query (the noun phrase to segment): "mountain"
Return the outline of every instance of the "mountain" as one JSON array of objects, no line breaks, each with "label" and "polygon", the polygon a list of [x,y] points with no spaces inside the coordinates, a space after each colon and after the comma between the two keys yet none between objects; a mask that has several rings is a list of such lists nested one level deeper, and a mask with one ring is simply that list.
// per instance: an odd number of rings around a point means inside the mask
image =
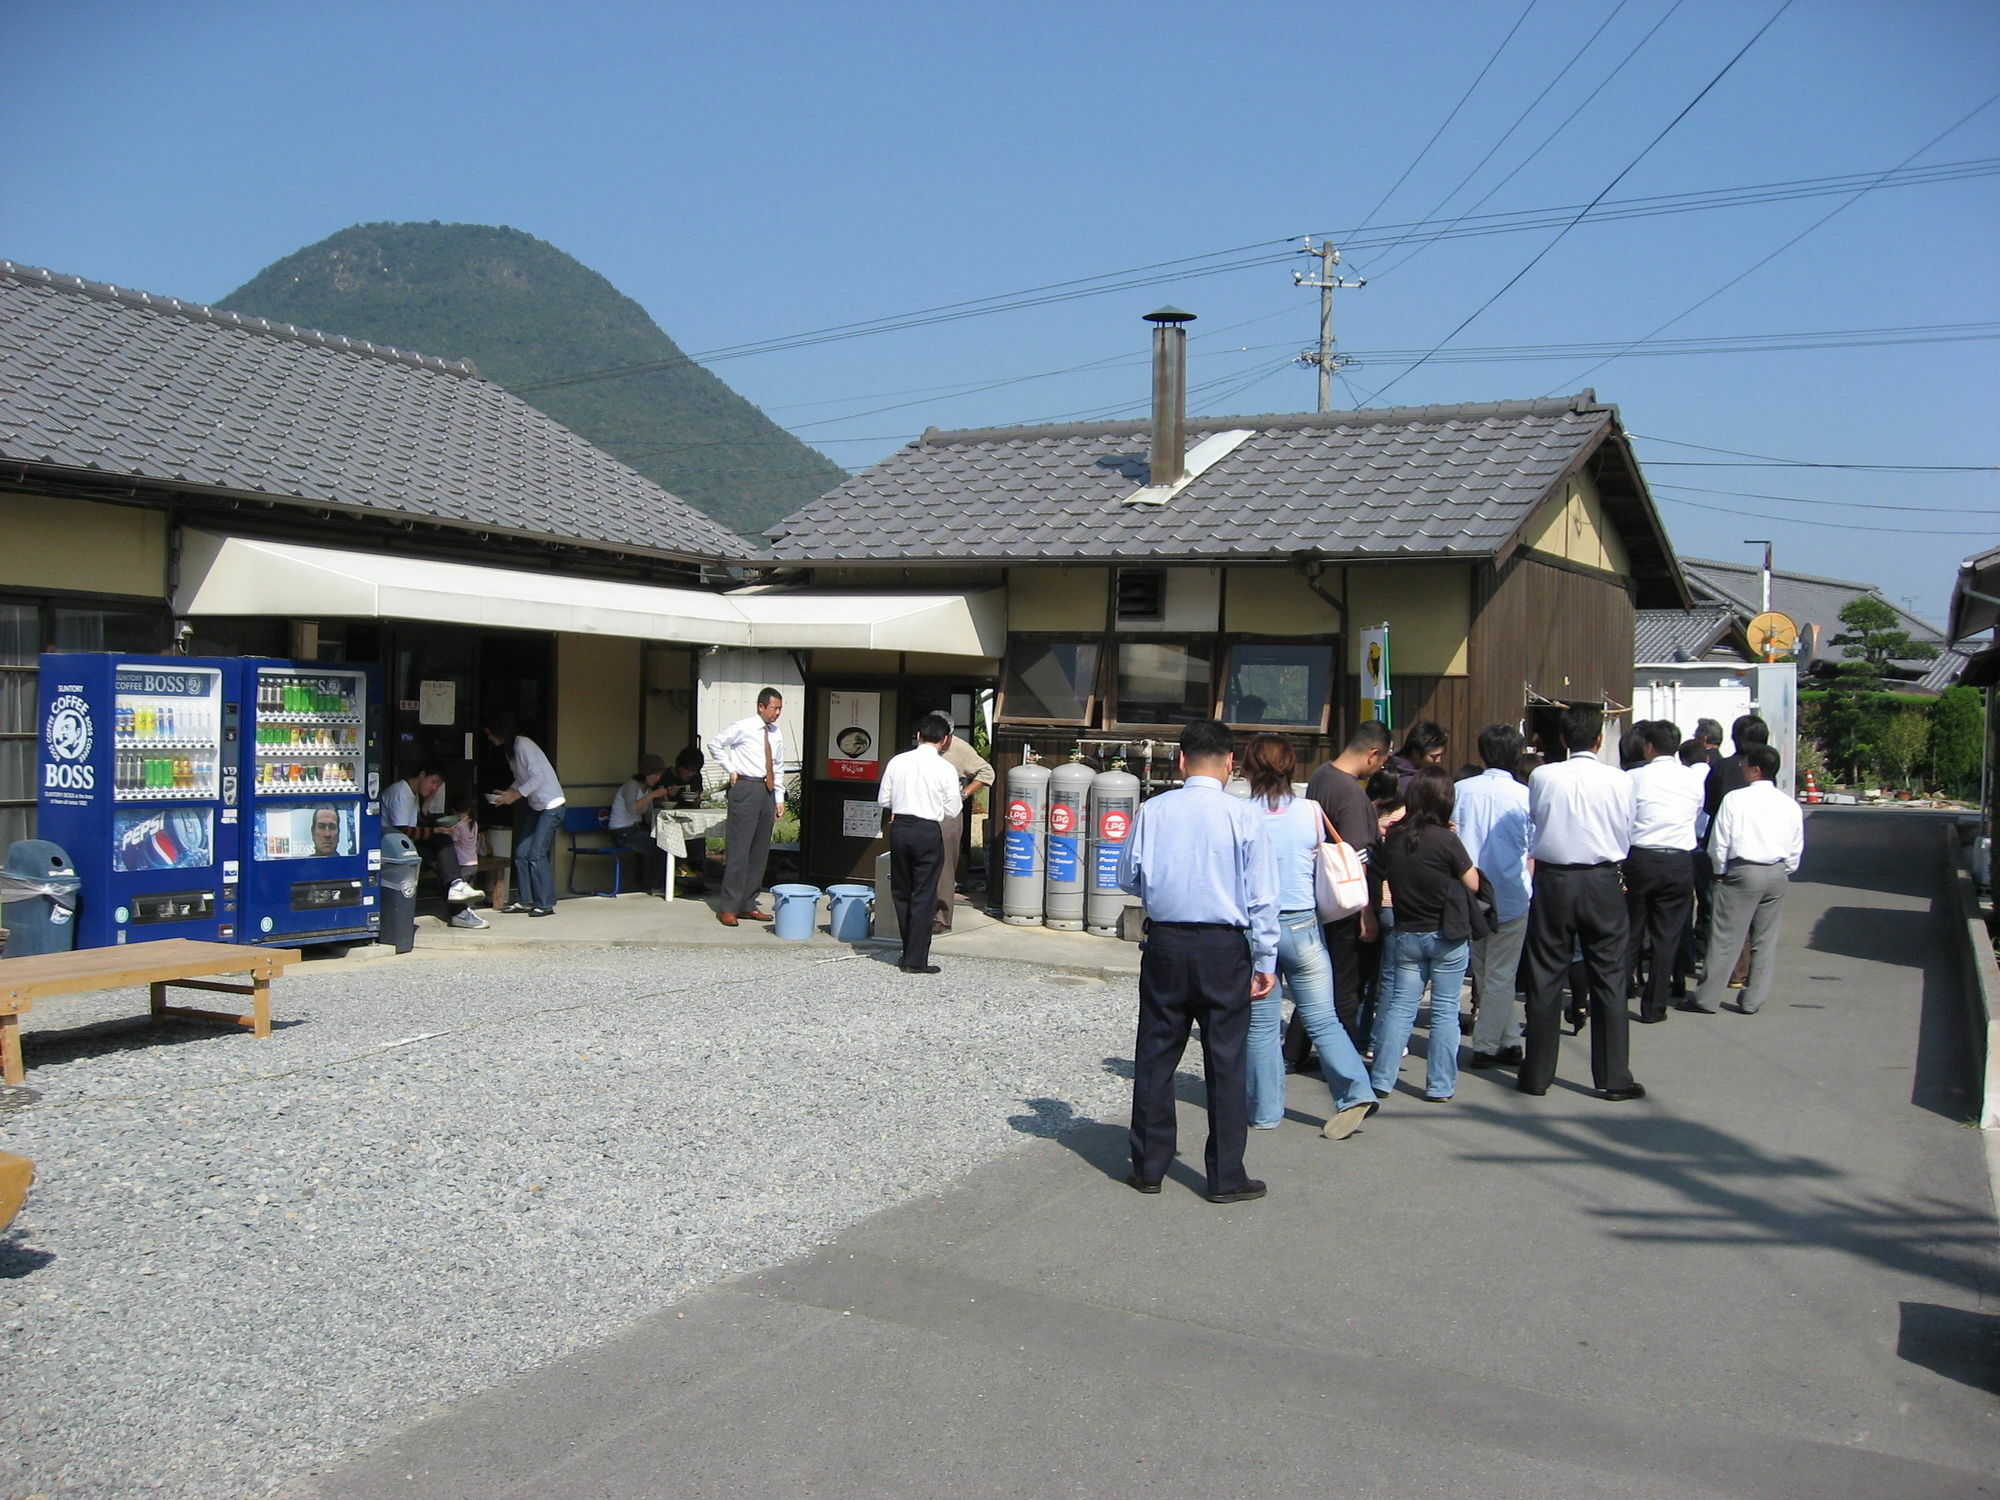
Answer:
[{"label": "mountain", "polygon": [[[435,222],[352,226],[273,264],[218,304],[244,314],[451,359],[468,358],[485,375],[737,533],[761,545],[763,528],[848,477],[836,464],[778,427],[756,407],[685,355],[639,306],[598,274],[550,244],[513,228]],[[544,381],[633,366],[648,368],[610,378],[536,388]]]}]

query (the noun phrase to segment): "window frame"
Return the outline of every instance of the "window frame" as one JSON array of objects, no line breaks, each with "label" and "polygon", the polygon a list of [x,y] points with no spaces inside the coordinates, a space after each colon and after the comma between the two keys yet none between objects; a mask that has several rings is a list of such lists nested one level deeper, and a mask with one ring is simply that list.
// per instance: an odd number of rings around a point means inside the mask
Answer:
[{"label": "window frame", "polygon": [[[1066,728],[1096,728],[1100,709],[1106,701],[1107,641],[1104,632],[1074,631],[1050,632],[1010,632],[1002,661],[994,710],[994,722]],[[1080,717],[1048,717],[1019,714],[1010,710],[1009,688],[1015,651],[1020,645],[1058,645],[1062,644],[1089,645],[1095,648],[1096,654]]]},{"label": "window frame", "polygon": [[1219,679],[1216,674],[1222,637],[1216,632],[1179,633],[1163,631],[1138,632],[1118,631],[1111,636],[1104,654],[1106,687],[1104,728],[1108,731],[1177,734],[1185,724],[1158,720],[1129,720],[1122,717],[1122,706],[1119,701],[1117,650],[1126,645],[1171,644],[1191,647],[1206,643],[1210,650],[1210,693],[1205,717],[1214,717],[1217,712]]},{"label": "window frame", "polygon": [[1220,638],[1222,667],[1216,681],[1216,700],[1218,718],[1227,707],[1226,686],[1235,651],[1241,646],[1293,645],[1325,647],[1329,653],[1327,692],[1319,706],[1319,719],[1312,723],[1250,723],[1223,720],[1233,730],[1243,732],[1307,733],[1327,736],[1341,691],[1343,637],[1335,632],[1304,636],[1275,636],[1264,633],[1225,633]]}]

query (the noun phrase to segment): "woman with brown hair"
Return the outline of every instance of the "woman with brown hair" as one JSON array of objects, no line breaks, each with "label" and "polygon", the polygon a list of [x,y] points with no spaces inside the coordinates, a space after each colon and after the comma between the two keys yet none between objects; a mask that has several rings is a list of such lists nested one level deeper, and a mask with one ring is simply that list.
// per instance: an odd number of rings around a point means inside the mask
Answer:
[{"label": "woman with brown hair", "polygon": [[1288,740],[1278,734],[1258,733],[1248,741],[1241,764],[1255,803],[1265,815],[1262,825],[1276,861],[1279,886],[1279,987],[1252,1003],[1247,1064],[1249,1117],[1252,1128],[1274,1129],[1282,1120],[1286,1103],[1280,1020],[1282,992],[1289,991],[1296,1011],[1319,1054],[1321,1072],[1332,1095],[1333,1113],[1321,1132],[1330,1139],[1345,1139],[1378,1107],[1368,1073],[1335,1009],[1333,970],[1316,905],[1315,874],[1319,848],[1326,837],[1326,816],[1315,801],[1292,795],[1297,756]]},{"label": "woman with brown hair", "polygon": [[1469,894],[1478,891],[1478,871],[1451,826],[1456,794],[1450,774],[1437,764],[1418,767],[1405,790],[1405,816],[1386,836],[1376,855],[1396,910],[1396,925],[1388,935],[1373,1036],[1373,1088],[1384,1097],[1394,1085],[1427,980],[1432,998],[1425,1097],[1432,1102],[1448,1101],[1456,1091],[1460,998],[1470,954],[1471,916]]}]

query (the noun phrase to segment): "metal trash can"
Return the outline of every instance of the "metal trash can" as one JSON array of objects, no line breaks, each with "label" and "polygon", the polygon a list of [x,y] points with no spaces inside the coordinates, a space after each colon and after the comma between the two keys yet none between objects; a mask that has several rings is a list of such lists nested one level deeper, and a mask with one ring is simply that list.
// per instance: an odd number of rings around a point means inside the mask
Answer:
[{"label": "metal trash can", "polygon": [[75,946],[75,916],[82,882],[66,852],[60,846],[45,840],[22,840],[10,845],[0,870],[0,926],[7,928],[6,956],[15,957],[72,951]]},{"label": "metal trash can", "polygon": [[415,894],[421,870],[421,858],[410,839],[401,832],[383,833],[381,844],[380,894],[382,906],[381,921],[376,942],[392,945],[398,954],[409,953],[414,947]]},{"label": "metal trash can", "polygon": [[829,933],[835,940],[849,943],[862,941],[870,937],[870,920],[869,905],[875,898],[874,887],[856,883],[831,885],[827,892],[829,899]]},{"label": "metal trash can", "polygon": [[813,936],[821,893],[818,887],[802,884],[782,884],[771,888],[774,899],[774,926],[777,938],[806,941]]}]

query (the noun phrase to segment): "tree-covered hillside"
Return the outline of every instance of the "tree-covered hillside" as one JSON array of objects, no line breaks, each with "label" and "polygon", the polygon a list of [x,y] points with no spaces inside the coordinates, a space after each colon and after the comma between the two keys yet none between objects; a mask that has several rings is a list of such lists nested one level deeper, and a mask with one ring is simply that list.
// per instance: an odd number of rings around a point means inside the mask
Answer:
[{"label": "tree-covered hillside", "polygon": [[551,245],[511,227],[432,223],[353,226],[275,263],[219,303],[236,312],[447,358],[469,358],[484,376],[513,389],[589,372],[639,365],[667,366],[601,380],[520,391],[522,398],[759,546],[766,526],[847,477],[837,465],[782,430],[707,370],[690,362],[642,308],[599,275]]}]

